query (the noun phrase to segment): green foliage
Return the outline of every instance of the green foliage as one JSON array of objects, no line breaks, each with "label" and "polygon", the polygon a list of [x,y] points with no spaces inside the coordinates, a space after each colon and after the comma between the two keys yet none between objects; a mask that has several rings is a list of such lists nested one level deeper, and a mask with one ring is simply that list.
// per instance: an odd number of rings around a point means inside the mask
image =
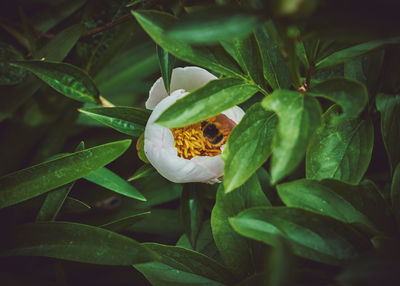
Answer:
[{"label": "green foliage", "polygon": [[273,244],[275,240],[275,235],[280,234],[284,236],[288,241],[295,254],[313,260],[324,263],[335,265],[350,261],[363,251],[372,247],[369,241],[360,234],[345,224],[326,216],[314,214],[300,209],[284,207],[260,207],[256,208],[251,208],[240,213],[229,220],[234,229],[244,236],[269,244]]},{"label": "green foliage", "polygon": [[8,235],[6,242],[6,251],[2,252],[2,256],[19,255],[26,256],[26,255],[35,256],[44,256],[63,259],[80,262],[110,265],[130,265],[136,263],[142,263],[152,261],[158,259],[158,255],[152,251],[133,240],[121,235],[105,230],[91,226],[67,222],[42,222],[37,223],[21,225]]},{"label": "green foliage", "polygon": [[144,131],[147,120],[149,116],[149,112],[143,109],[130,107],[100,107],[96,108],[83,108],[78,110],[86,115],[87,115],[103,124],[112,128],[122,133],[133,136],[140,136]]},{"label": "green foliage", "polygon": [[256,104],[247,110],[248,111],[241,121],[232,132],[223,151],[223,157],[225,161],[224,174],[224,182],[225,191],[229,192],[246,182],[251,175],[265,163],[271,153],[272,145],[272,141],[277,122],[277,119],[274,113],[267,111],[259,104]]},{"label": "green foliage", "polygon": [[[0,23],[0,224],[3,234],[0,239],[0,279],[4,285],[230,285],[309,286],[398,285],[400,205],[400,150],[397,145],[400,137],[400,22],[398,1],[327,0],[323,1],[255,0],[164,1],[152,0],[56,0],[21,0],[3,5]],[[157,115],[154,132],[148,132],[151,110],[143,109],[150,94],[154,102],[161,101],[166,95],[162,85],[153,83],[161,76],[166,92],[182,88],[189,93]],[[173,144],[195,150],[214,144],[215,156],[195,156],[191,159],[178,158]],[[192,178],[190,183],[173,183],[162,177],[182,162],[174,177]],[[214,121],[216,136],[222,134],[222,140],[207,138],[203,120]],[[181,141],[168,128],[188,127],[184,134],[188,141]],[[200,66],[218,79],[197,68],[184,75],[174,67]],[[156,156],[147,147],[149,142],[154,145]],[[223,111],[231,120],[219,120]],[[210,181],[198,178],[209,174]]]},{"label": "green foliage", "polygon": [[63,95],[82,102],[97,103],[99,102],[99,92],[91,78],[81,70],[71,65],[63,63],[44,61],[26,61],[24,62],[16,62],[12,63],[13,66],[22,67],[32,72],[50,86]]},{"label": "green foliage", "polygon": [[76,152],[51,161],[42,163],[10,174],[0,178],[1,195],[0,200],[0,209],[26,200],[73,181],[86,175],[99,168],[104,166],[118,157],[128,148],[131,142],[130,140],[124,140],[122,141],[114,142],[94,147],[81,151]]},{"label": "green foliage", "polygon": [[192,92],[186,96],[180,99],[166,110],[157,120],[157,123],[169,127],[180,127],[195,123],[219,114],[224,111],[246,100],[258,91],[257,87],[251,85],[240,79],[230,78],[223,78],[225,79],[214,80],[202,87]]},{"label": "green foliage", "polygon": [[308,144],[314,132],[320,125],[321,108],[317,100],[313,98],[294,91],[282,90],[276,90],[275,92],[263,100],[262,104],[265,109],[274,111],[277,115],[279,120],[274,138],[272,159],[271,166],[271,172],[272,182],[275,183],[287,175],[297,167],[304,155]]}]

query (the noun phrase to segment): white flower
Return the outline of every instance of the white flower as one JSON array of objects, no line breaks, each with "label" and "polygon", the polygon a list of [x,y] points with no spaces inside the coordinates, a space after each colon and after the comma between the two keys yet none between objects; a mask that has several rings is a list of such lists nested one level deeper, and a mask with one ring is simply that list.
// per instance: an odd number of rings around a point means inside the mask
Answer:
[{"label": "white flower", "polygon": [[[161,77],[156,81],[150,90],[148,99],[145,107],[153,111],[147,123],[144,136],[144,150],[147,157],[150,162],[159,173],[170,181],[178,183],[197,182],[203,182],[212,183],[219,182],[223,174],[224,163],[220,154],[212,156],[191,155],[189,159],[185,159],[181,149],[178,156],[178,144],[182,144],[175,141],[176,132],[182,132],[185,128],[189,128],[194,125],[180,129],[175,129],[174,133],[169,129],[155,123],[155,120],[171,105],[191,91],[201,87],[210,81],[217,79],[214,75],[203,69],[198,67],[185,67],[183,68],[175,68],[172,72],[171,83],[170,88],[172,92],[168,95]],[[244,115],[244,111],[240,108],[236,106],[222,112],[234,126],[241,120]],[[220,153],[219,149],[223,150],[224,144],[216,149]]]}]

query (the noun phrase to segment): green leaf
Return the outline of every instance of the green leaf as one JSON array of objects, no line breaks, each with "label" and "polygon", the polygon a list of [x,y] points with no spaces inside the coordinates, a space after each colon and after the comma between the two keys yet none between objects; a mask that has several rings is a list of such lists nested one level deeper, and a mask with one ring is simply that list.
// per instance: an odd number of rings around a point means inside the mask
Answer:
[{"label": "green leaf", "polygon": [[23,60],[24,58],[23,54],[21,53],[11,45],[0,41],[0,85],[11,85],[20,83],[26,76],[26,70],[9,66],[8,61],[19,60]]},{"label": "green leaf", "polygon": [[[36,221],[54,221],[56,218],[63,205],[75,183],[75,181],[60,187],[46,194],[45,200],[44,200],[36,218]],[[84,150],[84,143],[83,141],[78,144],[75,150],[76,152]],[[52,160],[55,159],[57,155],[45,161],[48,162]]]},{"label": "green leaf", "polygon": [[391,199],[393,210],[396,216],[398,223],[400,223],[400,163],[399,163],[396,168],[393,175],[391,189]]},{"label": "green leaf", "polygon": [[39,60],[43,58],[47,61],[62,61],[69,53],[78,41],[81,35],[84,30],[84,26],[81,24],[75,24],[63,30],[59,33],[44,46],[33,56],[34,59]]},{"label": "green leaf", "polygon": [[314,132],[320,125],[321,108],[318,102],[315,98],[304,95],[298,92],[285,90],[276,90],[269,96],[263,100],[262,104],[265,109],[274,111],[278,115],[279,121],[273,143],[273,152],[271,166],[271,172],[272,184],[280,180],[294,170],[301,161],[307,148],[310,138]]},{"label": "green leaf", "polygon": [[381,130],[383,139],[388,157],[391,171],[392,174],[394,169],[400,161],[400,149],[398,145],[400,138],[400,95],[393,95],[379,94],[376,98],[376,105],[381,114]]},{"label": "green leaf", "polygon": [[170,53],[178,58],[196,65],[202,66],[210,69],[218,73],[221,73],[228,76],[235,76],[242,77],[242,72],[237,64],[230,55],[226,53],[224,49],[220,46],[202,47],[196,46],[192,46],[186,43],[168,38],[166,35],[167,30],[176,22],[176,18],[166,13],[157,11],[132,11],[132,13],[136,19],[143,28],[157,44]]},{"label": "green leaf", "polygon": [[100,122],[105,125],[110,127],[122,133],[133,136],[140,136],[144,131],[150,112],[144,109],[132,107],[101,107],[97,108],[82,108],[78,110],[88,116]]},{"label": "green leaf", "polygon": [[170,54],[165,50],[157,45],[156,46],[156,47],[161,73],[165,88],[169,95],[170,91],[170,85],[173,66],[174,68],[175,57]]},{"label": "green leaf", "polygon": [[255,173],[246,183],[229,193],[225,192],[223,185],[220,185],[217,192],[216,202],[211,215],[211,222],[212,230],[215,242],[225,263],[234,273],[243,278],[256,271],[253,265],[260,265],[263,260],[263,249],[260,245],[253,242],[238,235],[229,224],[228,218],[236,215],[241,211],[253,206],[269,206],[270,203],[264,194]]},{"label": "green leaf", "polygon": [[96,184],[115,192],[131,198],[143,201],[146,201],[146,199],[136,188],[113,172],[106,168],[101,168],[96,170],[85,176],[85,179],[90,181]]},{"label": "green leaf", "polygon": [[267,111],[258,103],[248,109],[245,115],[237,126],[232,131],[225,146],[222,156],[225,162],[223,183],[226,192],[229,192],[238,187],[248,180],[251,175],[260,167],[265,163],[271,153],[272,146],[272,142],[277,122],[277,117],[273,112]]},{"label": "green leaf", "polygon": [[259,15],[244,10],[230,9],[226,7],[220,8],[213,7],[210,9],[204,9],[190,14],[176,22],[168,31],[167,36],[172,39],[190,43],[217,43],[222,40],[228,40],[237,37],[247,36],[251,31],[261,24],[262,20]]},{"label": "green leaf", "polygon": [[130,238],[99,228],[81,224],[66,222],[38,222],[18,226],[7,235],[7,241],[4,246],[1,256],[42,256],[95,264],[112,265],[130,265],[136,263],[142,263],[156,260],[160,257],[151,250]]},{"label": "green leaf", "polygon": [[197,238],[201,228],[203,220],[203,212],[204,212],[199,193],[202,190],[199,188],[199,184],[193,183],[184,184],[180,202],[180,208],[181,216],[186,234],[194,249],[196,246]]},{"label": "green leaf", "polygon": [[122,231],[131,225],[140,220],[145,216],[150,214],[151,213],[149,210],[148,212],[144,212],[138,213],[123,217],[117,218],[115,218],[112,220],[99,226],[99,227],[110,230],[114,232],[120,232]]},{"label": "green leaf", "polygon": [[269,84],[273,89],[284,89],[290,87],[291,83],[290,75],[285,61],[283,57],[279,47],[268,34],[265,28],[261,27],[255,31],[256,39],[260,48],[264,74],[265,78]]},{"label": "green leaf", "polygon": [[257,88],[239,79],[225,78],[226,79],[214,80],[204,86],[190,93],[177,101],[163,112],[157,120],[156,122],[164,126],[171,128],[186,126],[192,124],[219,114],[224,111],[246,100],[259,90]]},{"label": "green leaf", "polygon": [[284,207],[259,207],[246,210],[235,217],[229,220],[233,228],[239,233],[244,236],[273,245],[277,234],[281,235],[286,238],[290,246],[295,254],[318,262],[335,265],[339,266],[355,258],[362,252],[372,247],[368,239],[362,236],[352,228],[341,222],[326,216],[313,213],[300,209]]},{"label": "green leaf", "polygon": [[114,160],[124,153],[131,143],[131,140],[122,140],[98,146],[81,151],[73,153],[64,157],[27,168],[4,176],[0,178],[0,208],[4,208],[37,196],[87,175],[93,171],[100,168]]},{"label": "green leaf", "polygon": [[[49,60],[62,61],[76,44],[83,30],[83,25],[78,24],[69,27],[59,33],[34,55],[35,59],[45,58]],[[29,98],[41,87],[42,83],[35,77],[29,74],[28,77],[20,84],[12,88],[7,90],[7,92],[1,91],[0,94],[0,121],[10,116]]]},{"label": "green leaf", "polygon": [[372,122],[368,120],[357,119],[344,121],[336,126],[330,123],[337,118],[337,114],[334,106],[323,115],[323,127],[316,132],[311,139],[307,150],[306,159],[306,178],[319,180],[327,178],[337,179],[352,184],[358,184],[362,178],[367,169],[371,159],[374,140],[374,132]]},{"label": "green leaf", "polygon": [[252,34],[247,37],[243,38],[237,38],[233,40],[233,45],[236,57],[242,68],[249,76],[255,83],[262,87],[266,86],[264,77],[263,66],[259,64],[262,62],[260,49],[259,45],[255,38],[254,34]]},{"label": "green leaf", "polygon": [[323,70],[331,68],[343,63],[358,56],[362,55],[366,53],[390,44],[396,44],[400,43],[400,37],[395,37],[393,38],[389,38],[378,40],[368,42],[356,45],[333,53],[327,57],[317,62],[316,67],[315,65],[316,70]]},{"label": "green leaf", "polygon": [[365,86],[361,83],[343,78],[331,78],[314,86],[313,85],[308,93],[307,91],[307,95],[317,96],[319,97],[326,98],[340,105],[343,111],[343,116],[340,118],[355,118],[362,112],[368,101],[368,92]]},{"label": "green leaf", "polygon": [[386,202],[372,182],[368,182],[355,186],[350,185],[334,180],[324,180],[320,182],[312,180],[303,179],[282,184],[277,186],[278,192],[280,197],[285,204],[290,207],[296,207],[317,213],[323,214],[347,223],[359,223],[364,224],[371,228],[390,233],[395,229],[394,221]]},{"label": "green leaf", "polygon": [[133,174],[133,175],[129,177],[127,181],[131,181],[136,180],[141,178],[146,177],[152,174],[156,171],[152,165],[150,164],[146,164],[142,166]]},{"label": "green leaf", "polygon": [[11,63],[12,66],[25,68],[33,73],[58,92],[73,99],[84,102],[99,103],[99,92],[93,80],[82,70],[72,65],[60,62],[38,61],[20,61]]},{"label": "green leaf", "polygon": [[200,253],[183,248],[174,246],[169,246],[153,243],[144,243],[143,246],[150,249],[161,256],[161,261],[132,265],[149,280],[151,284],[156,286],[161,285],[232,285],[233,279],[233,274],[231,273],[220,264],[208,257]]}]

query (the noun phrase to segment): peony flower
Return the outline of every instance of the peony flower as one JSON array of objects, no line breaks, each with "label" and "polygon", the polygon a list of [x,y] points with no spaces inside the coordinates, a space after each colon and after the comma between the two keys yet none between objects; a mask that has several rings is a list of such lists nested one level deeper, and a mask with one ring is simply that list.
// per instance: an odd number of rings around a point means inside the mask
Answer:
[{"label": "peony flower", "polygon": [[241,108],[236,106],[225,111],[207,122],[214,122],[215,126],[208,126],[210,130],[217,125],[220,138],[213,138],[208,134],[203,133],[204,128],[207,127],[206,122],[194,124],[180,128],[170,129],[155,123],[157,119],[165,110],[179,99],[185,96],[190,92],[201,87],[210,81],[217,79],[214,75],[203,69],[198,67],[185,67],[183,68],[175,68],[172,72],[170,88],[171,93],[167,94],[162,78],[159,78],[154,84],[150,90],[148,99],[146,103],[146,108],[153,111],[147,123],[144,136],[144,151],[149,161],[160,174],[169,180],[176,183],[199,182],[213,183],[220,182],[223,174],[224,162],[220,155],[231,130],[243,118],[244,112]]}]

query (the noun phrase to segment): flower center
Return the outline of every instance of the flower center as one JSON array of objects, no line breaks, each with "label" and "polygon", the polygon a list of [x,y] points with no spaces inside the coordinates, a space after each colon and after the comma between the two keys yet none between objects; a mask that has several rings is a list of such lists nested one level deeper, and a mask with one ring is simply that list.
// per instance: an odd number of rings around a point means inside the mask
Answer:
[{"label": "flower center", "polygon": [[207,120],[199,123],[180,128],[176,128],[170,129],[174,137],[174,147],[176,147],[178,152],[178,156],[186,159],[190,159],[197,156],[207,156],[212,157],[221,154],[220,146],[222,146],[226,141],[232,128],[228,129],[219,129],[217,124],[212,123]]}]

